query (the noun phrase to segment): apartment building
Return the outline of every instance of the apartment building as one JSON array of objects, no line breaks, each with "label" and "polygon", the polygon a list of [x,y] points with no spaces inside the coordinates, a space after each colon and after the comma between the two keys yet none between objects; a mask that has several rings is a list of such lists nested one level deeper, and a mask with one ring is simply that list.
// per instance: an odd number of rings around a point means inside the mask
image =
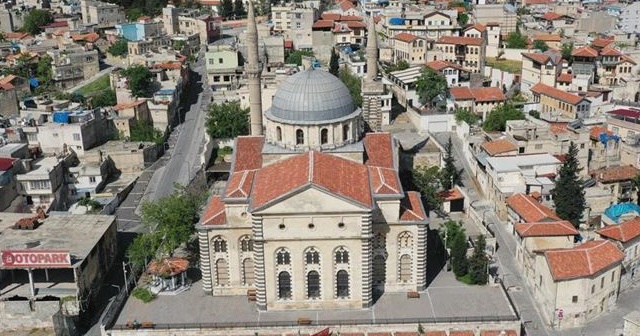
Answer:
[{"label": "apartment building", "polygon": [[443,75],[446,79],[449,87],[468,87],[470,83],[470,73],[457,64],[445,61],[432,61],[426,63],[427,67]]},{"label": "apartment building", "polygon": [[[318,12],[317,8],[309,7],[307,2],[300,3],[290,2],[277,5],[271,7],[271,17],[273,24],[273,33],[277,35],[282,35],[285,39],[294,41],[293,49],[309,49],[313,47],[312,28],[314,23],[318,18]],[[341,15],[337,13],[324,13],[322,20],[340,21]]]},{"label": "apartment building", "polygon": [[635,217],[635,218],[627,220],[619,224],[606,226],[596,231],[600,238],[612,241],[622,247],[622,251],[624,255],[624,259],[622,263],[622,273],[621,282],[627,283],[635,278],[636,271],[639,271],[640,263],[640,217]]},{"label": "apartment building", "polygon": [[148,39],[158,37],[162,35],[163,23],[161,22],[140,21],[138,22],[119,24],[115,25],[117,35],[122,37],[129,41],[139,41]]},{"label": "apartment building", "polygon": [[563,61],[562,56],[559,52],[552,51],[548,51],[543,53],[522,53],[522,71],[520,88],[522,93],[529,97],[533,96],[531,89],[534,86],[539,83],[552,87],[556,86],[557,77],[561,74]]},{"label": "apartment building", "polygon": [[[619,150],[619,156],[620,164],[625,165],[632,165],[637,168],[640,168],[640,110],[632,109],[616,109],[606,113],[607,118],[606,127],[606,132],[612,135],[611,140],[615,140],[614,149]],[[616,154],[611,152],[611,149],[609,149],[610,154]]]},{"label": "apartment building", "polygon": [[634,60],[630,57],[621,53],[619,50],[613,48],[607,47],[600,51],[600,57],[597,63],[597,71],[599,78],[599,84],[609,86],[615,86],[626,82],[629,78],[633,76],[632,71],[633,68],[636,64]]},{"label": "apartment building", "polygon": [[436,40],[444,36],[453,36],[458,35],[461,29],[457,22],[458,12],[454,10],[432,11],[426,13],[420,9],[409,6],[401,13],[390,13],[385,15],[381,24],[382,28],[381,32],[388,38],[392,38],[401,33],[406,33],[423,37],[430,40]]},{"label": "apartment building", "polygon": [[180,34],[188,36],[194,35],[198,35],[200,45],[206,45],[213,42],[219,38],[221,33],[221,18],[213,16],[209,14],[203,14],[197,10],[187,9],[177,9],[174,5],[170,4],[162,10],[163,21],[165,33],[170,36]]},{"label": "apartment building", "polygon": [[210,46],[205,55],[205,59],[208,76],[208,82],[215,90],[224,89],[230,89],[238,87],[244,71],[240,63],[240,59],[237,50],[227,45],[217,45],[215,46]]},{"label": "apartment building", "polygon": [[582,96],[566,92],[545,84],[539,83],[529,89],[533,95],[534,102],[539,104],[539,111],[544,118],[551,120],[558,118],[562,118],[570,120],[581,119],[590,117],[591,101]]},{"label": "apartment building", "polygon": [[166,36],[158,36],[136,41],[127,41],[128,50],[128,54],[127,56],[131,64],[132,63],[136,63],[132,60],[137,56],[144,55],[155,50],[159,50],[161,48],[169,48],[172,43],[170,37]]},{"label": "apartment building", "polygon": [[574,77],[574,81],[580,82],[577,89],[579,91],[586,91],[589,85],[594,83],[594,76],[596,69],[596,62],[599,56],[599,54],[597,50],[589,46],[584,46],[573,50],[572,54],[573,60],[571,67],[572,73]]},{"label": "apartment building", "polygon": [[91,25],[100,28],[106,28],[113,27],[117,24],[127,23],[124,10],[118,5],[110,3],[92,0],[81,0],[80,2],[83,24],[87,26]]},{"label": "apartment building", "polygon": [[49,155],[56,155],[70,151],[75,152],[78,157],[83,157],[86,150],[103,143],[112,138],[116,131],[112,124],[105,115],[97,110],[82,110],[74,112],[54,112],[52,115],[52,121],[37,126],[37,138],[38,144],[43,153]]},{"label": "apartment building", "polygon": [[534,198],[530,194],[520,193],[516,193],[506,198],[506,214],[507,226],[513,231],[518,223],[527,223],[558,222],[562,220],[547,206],[541,203],[541,200]]},{"label": "apartment building", "polygon": [[427,45],[426,39],[407,33],[400,33],[393,38],[394,57],[394,64],[403,61],[407,62],[412,65],[424,64],[425,60]]},{"label": "apartment building", "polygon": [[0,212],[8,208],[18,194],[14,175],[20,171],[21,166],[17,158],[12,158],[0,157]]},{"label": "apartment building", "polygon": [[636,192],[632,181],[640,173],[640,169],[637,168],[631,165],[617,165],[613,166],[603,167],[589,172],[590,176],[595,179],[598,185],[605,189],[610,191],[617,203],[634,202],[636,201]]},{"label": "apartment building", "polygon": [[98,164],[88,163],[84,163],[77,166],[68,168],[69,173],[65,181],[68,186],[68,190],[69,194],[67,198],[71,204],[82,198],[89,198],[100,192],[106,183],[108,176],[108,161],[104,160]]},{"label": "apartment building", "polygon": [[62,153],[58,156],[46,157],[26,164],[27,173],[15,175],[18,186],[18,194],[22,197],[23,203],[35,210],[38,206],[46,211],[66,208],[66,201],[67,191],[64,182],[67,164],[64,161],[76,156],[71,153]]},{"label": "apartment building", "polygon": [[473,73],[480,73],[484,70],[485,50],[485,40],[481,38],[466,37],[458,36],[442,36],[434,44],[435,53],[434,60],[442,60],[458,64],[466,70]]},{"label": "apartment building", "polygon": [[99,54],[97,50],[86,50],[83,48],[69,48],[61,50],[50,50],[46,52],[52,59],[51,66],[52,64],[53,81],[56,86],[62,88],[67,88],[72,87],[86,79],[90,78],[97,74],[100,70],[99,63]]},{"label": "apartment building", "polygon": [[507,35],[512,32],[516,31],[518,16],[516,12],[516,8],[510,4],[482,4],[480,5],[475,5],[471,15],[474,19],[474,22],[486,25],[493,24],[498,24],[501,30],[502,34]]},{"label": "apartment building", "polygon": [[630,33],[635,34],[640,33],[640,3],[634,2],[626,5],[621,11],[617,20],[617,25],[620,29],[626,33]]},{"label": "apartment building", "polygon": [[471,88],[467,87],[452,87],[450,90],[450,101],[447,102],[447,106],[448,110],[453,111],[460,109],[465,109],[470,111],[479,116],[484,120],[490,112],[498,106],[506,102],[506,97],[500,88],[492,87]]}]

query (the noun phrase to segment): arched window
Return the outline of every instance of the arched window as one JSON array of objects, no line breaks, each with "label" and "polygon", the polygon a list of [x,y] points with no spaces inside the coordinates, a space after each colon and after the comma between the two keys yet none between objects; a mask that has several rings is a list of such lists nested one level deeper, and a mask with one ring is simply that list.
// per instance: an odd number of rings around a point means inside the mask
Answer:
[{"label": "arched window", "polygon": [[221,258],[216,261],[216,282],[217,286],[228,286],[229,284],[229,275],[228,264],[226,260]]},{"label": "arched window", "polygon": [[291,261],[290,257],[290,253],[286,250],[284,249],[280,249],[276,254],[276,261],[277,265],[290,265]]},{"label": "arched window", "polygon": [[291,277],[289,273],[290,272],[283,271],[278,274],[278,298],[281,299],[291,299],[292,295],[291,284]]},{"label": "arched window", "polygon": [[349,254],[347,250],[345,248],[341,247],[337,249],[335,253],[335,260],[336,264],[345,264],[349,262]]},{"label": "arched window", "polygon": [[404,231],[398,235],[398,247],[401,248],[411,248],[413,244],[413,238],[411,233],[407,231]]},{"label": "arched window", "polygon": [[247,235],[240,237],[240,243],[241,251],[244,252],[252,252],[253,250],[253,242],[249,236]]},{"label": "arched window", "polygon": [[373,244],[373,249],[381,249],[385,248],[386,244],[386,240],[385,235],[384,233],[377,233],[374,235]]},{"label": "arched window", "polygon": [[341,270],[337,272],[336,279],[336,293],[338,298],[348,298],[349,296],[349,277],[348,272],[344,270]]},{"label": "arched window", "polygon": [[243,276],[243,284],[247,286],[252,286],[255,282],[254,263],[251,258],[245,258],[242,264]]},{"label": "arched window", "polygon": [[305,260],[306,264],[319,264],[320,262],[320,256],[319,252],[312,248],[305,253]]},{"label": "arched window", "polygon": [[344,125],[343,128],[343,141],[347,141],[349,138],[349,130],[350,130],[348,125]]},{"label": "arched window", "polygon": [[313,299],[320,298],[320,280],[319,273],[316,271],[310,271],[307,275],[307,296],[309,299]]},{"label": "arched window", "polygon": [[277,141],[282,141],[282,130],[280,126],[277,126],[276,129],[276,137]]},{"label": "arched window", "polygon": [[227,244],[226,240],[222,237],[221,236],[217,236],[212,239],[212,243],[214,252],[221,253],[226,253],[227,251]]},{"label": "arched window", "polygon": [[328,142],[328,130],[325,128],[324,127],[321,131],[321,135],[320,138],[321,144],[327,144]]},{"label": "arched window", "polygon": [[412,259],[410,255],[406,254],[405,254],[400,257],[399,271],[399,281],[402,282],[409,282],[411,281],[412,273]]},{"label": "arched window", "polygon": [[296,130],[296,143],[297,145],[301,145],[304,144],[304,131],[300,129]]}]

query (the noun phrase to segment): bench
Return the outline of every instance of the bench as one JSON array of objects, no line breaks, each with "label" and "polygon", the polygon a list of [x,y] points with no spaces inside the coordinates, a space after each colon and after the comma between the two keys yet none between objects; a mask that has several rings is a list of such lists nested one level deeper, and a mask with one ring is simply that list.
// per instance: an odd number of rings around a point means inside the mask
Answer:
[{"label": "bench", "polygon": [[407,292],[407,298],[412,299],[416,299],[420,298],[420,293],[416,291],[411,291]]},{"label": "bench", "polygon": [[311,320],[310,318],[304,317],[299,317],[298,320],[298,324],[301,325],[310,325],[312,321]]},{"label": "bench", "polygon": [[147,322],[149,321],[145,322],[141,322],[140,324],[140,328],[148,328],[150,329],[155,327],[155,323],[151,322]]}]

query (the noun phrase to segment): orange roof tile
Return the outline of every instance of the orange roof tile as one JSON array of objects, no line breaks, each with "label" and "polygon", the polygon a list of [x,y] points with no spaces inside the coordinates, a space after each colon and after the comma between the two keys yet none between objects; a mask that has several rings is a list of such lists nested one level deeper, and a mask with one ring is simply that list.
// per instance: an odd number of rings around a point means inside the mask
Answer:
[{"label": "orange roof tile", "polygon": [[604,48],[608,46],[614,42],[614,41],[609,39],[595,38],[591,43],[592,46],[598,48]]},{"label": "orange roof tile", "polygon": [[589,46],[584,46],[577,49],[576,49],[572,52],[572,56],[596,58],[598,57],[598,51]]},{"label": "orange roof tile", "polygon": [[450,331],[449,336],[474,336],[474,332],[472,331]]},{"label": "orange roof tile", "polygon": [[441,44],[448,44],[465,45],[469,45],[480,46],[483,44],[484,40],[481,38],[466,37],[458,36],[441,36],[436,43]]},{"label": "orange roof tile", "polygon": [[518,336],[518,332],[515,330],[499,330],[501,331],[495,330],[486,330],[480,332],[480,336]]},{"label": "orange roof tile", "polygon": [[611,166],[602,168],[595,170],[590,173],[598,182],[605,183],[612,183],[624,181],[628,181],[632,179],[639,174],[640,174],[640,170],[631,165],[626,165],[622,166],[618,165],[619,166]]},{"label": "orange roof tile", "polygon": [[235,144],[234,155],[233,170],[234,172],[257,169],[261,168],[262,164],[262,149],[264,142],[264,137],[260,136],[241,136],[236,139]]},{"label": "orange roof tile", "polygon": [[427,62],[426,65],[430,68],[434,70],[439,72],[447,68],[452,68],[456,69],[460,71],[465,71],[460,65],[442,60],[437,60],[435,61]]},{"label": "orange roof tile", "polygon": [[292,49],[293,47],[293,40],[284,40],[284,48],[287,49]]},{"label": "orange roof tile", "polygon": [[393,140],[391,134],[387,132],[366,133],[364,140],[363,140],[367,158],[365,164],[368,166],[372,166],[388,168],[395,168],[393,156],[394,151],[393,146]]},{"label": "orange roof tile", "polygon": [[166,63],[162,63],[154,64],[153,67],[155,69],[159,69],[174,70],[182,68],[182,63],[178,62],[164,62]]},{"label": "orange roof tile", "polygon": [[407,33],[402,33],[395,35],[394,39],[397,40],[407,43],[411,43],[417,40],[418,38],[417,36]]},{"label": "orange roof tile", "polygon": [[256,170],[243,170],[245,171],[233,172],[230,177],[225,188],[224,195],[225,198],[248,198],[250,194],[251,190],[252,183],[254,179]]},{"label": "orange roof tile", "polygon": [[505,139],[501,139],[493,141],[485,142],[480,146],[491,156],[492,156],[518,150],[518,147],[510,141]]},{"label": "orange roof tile", "polygon": [[450,89],[450,93],[452,97],[456,100],[469,100],[473,99],[476,102],[501,102],[506,100],[504,93],[499,88],[493,87],[467,88],[468,87],[455,87]]},{"label": "orange roof tile", "polygon": [[516,232],[522,237],[536,237],[559,236],[574,236],[579,234],[579,233],[570,222],[563,220],[562,221],[544,222],[519,223],[514,225]]},{"label": "orange roof tile", "polygon": [[5,39],[12,40],[21,40],[27,38],[32,37],[31,35],[27,33],[15,32],[3,32],[3,36]]},{"label": "orange roof tile", "polygon": [[164,258],[161,260],[152,260],[147,267],[146,273],[164,276],[168,275],[173,276],[181,273],[187,270],[189,265],[189,261],[187,259],[175,257],[170,257],[168,258]]},{"label": "orange roof tile", "polygon": [[142,104],[147,102],[143,99],[140,100],[125,103],[121,103],[114,106],[114,110],[118,111],[131,108]]},{"label": "orange roof tile", "polygon": [[348,26],[348,25],[344,23],[340,23],[336,22],[335,24],[334,22],[334,27],[332,30],[332,32],[337,33],[347,33],[352,31]]},{"label": "orange roof tile", "polygon": [[416,332],[395,332],[395,336],[421,336]]},{"label": "orange roof tile", "polygon": [[544,95],[570,104],[575,105],[586,99],[581,96],[566,92],[547,85],[540,83],[535,84],[530,90],[534,93],[540,95]]},{"label": "orange roof tile", "polygon": [[534,61],[537,63],[541,64],[545,64],[549,61],[550,57],[548,55],[541,53],[522,53],[522,56],[529,59]]},{"label": "orange roof tile", "polygon": [[334,24],[334,21],[332,20],[318,20],[313,24],[312,28],[333,28]]},{"label": "orange roof tile", "polygon": [[358,21],[345,21],[346,25],[351,29],[359,29],[366,28],[366,24],[364,22]]},{"label": "orange roof tile", "polygon": [[443,200],[448,201],[464,199],[464,195],[456,188],[453,188],[453,189],[442,191],[438,194],[442,197]]},{"label": "orange roof tile", "polygon": [[226,219],[225,206],[221,199],[220,195],[214,195],[211,199],[201,218],[201,225],[221,225],[226,224]]},{"label": "orange roof tile", "polygon": [[593,141],[594,140],[600,141],[600,134],[605,133],[609,135],[613,135],[613,132],[609,130],[602,126],[595,126],[590,129],[590,137]]},{"label": "orange roof tile", "polygon": [[350,1],[346,0],[345,1],[341,1],[339,4],[342,10],[342,11],[346,11],[355,8],[355,7]]},{"label": "orange roof tile", "polygon": [[561,73],[557,78],[557,82],[566,83],[571,83],[573,79],[573,78],[572,74],[566,73]]},{"label": "orange roof tile", "polygon": [[553,34],[540,34],[534,36],[533,41],[555,42],[561,42],[562,38],[561,36]]},{"label": "orange roof tile", "polygon": [[618,225],[610,225],[600,229],[595,232],[601,236],[625,243],[630,241],[640,236],[640,217],[636,217],[626,221]]},{"label": "orange roof tile", "polygon": [[544,252],[545,257],[553,278],[556,281],[573,279],[592,276],[619,263],[624,259],[624,255],[616,245],[610,241],[606,240],[598,240],[596,241],[588,241],[580,245],[573,248],[551,249]]},{"label": "orange roof tile", "polygon": [[339,21],[364,21],[364,20],[361,16],[353,15],[342,15],[344,16],[340,16]]},{"label": "orange roof tile", "polygon": [[451,88],[450,89],[450,94],[454,99],[455,100],[473,100],[474,98],[470,88],[466,87],[453,87]]},{"label": "orange roof tile", "polygon": [[426,336],[447,336],[445,331],[428,331],[423,335]]},{"label": "orange roof tile", "polygon": [[558,20],[562,18],[564,16],[562,15],[557,13],[551,12],[546,12],[541,18],[545,20],[552,21]]},{"label": "orange roof tile", "polygon": [[471,30],[471,29],[475,29],[479,31],[480,32],[484,32],[486,28],[486,26],[482,24],[478,23],[474,23],[476,24],[468,25],[464,30],[464,31]]},{"label": "orange roof tile", "polygon": [[519,193],[511,196],[506,199],[506,205],[515,212],[527,223],[547,221],[558,221],[560,219],[553,211],[530,196]]},{"label": "orange roof tile", "polygon": [[402,189],[399,180],[398,174],[394,169],[378,167],[368,166],[370,181],[373,194],[398,194],[402,193]]},{"label": "orange roof tile", "polygon": [[337,13],[322,13],[321,17],[322,19],[323,20],[336,21],[340,20],[341,16],[341,14]]},{"label": "orange roof tile", "polygon": [[600,51],[600,55],[605,56],[622,56],[622,53],[618,50],[614,48],[608,47],[607,47]]},{"label": "orange roof tile", "polygon": [[296,191],[312,185],[331,193],[370,208],[372,204],[371,190],[366,166],[337,156],[312,151],[307,153],[297,155],[288,159],[261,168],[256,174],[251,194],[251,205],[253,209],[260,208]]},{"label": "orange roof tile", "polygon": [[625,61],[631,63],[635,65],[637,64],[636,62],[631,56],[627,55],[622,55],[621,57],[621,61]]}]

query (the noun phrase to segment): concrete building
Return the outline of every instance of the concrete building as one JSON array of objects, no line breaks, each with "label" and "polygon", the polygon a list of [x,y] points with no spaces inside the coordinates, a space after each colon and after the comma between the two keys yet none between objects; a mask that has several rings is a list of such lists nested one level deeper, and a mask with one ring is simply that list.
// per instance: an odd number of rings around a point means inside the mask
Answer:
[{"label": "concrete building", "polygon": [[120,6],[115,4],[92,0],[80,0],[82,17],[84,26],[94,26],[97,28],[105,28],[114,27],[115,25],[127,22],[124,11]]},{"label": "concrete building", "polygon": [[97,50],[86,50],[82,48],[77,48],[73,49],[70,48],[62,50],[51,50],[46,52],[52,59],[52,66],[53,80],[55,85],[61,88],[65,88],[72,87],[86,79],[90,78],[97,74],[100,70],[99,61],[99,54]]},{"label": "concrete building", "polygon": [[534,98],[534,102],[539,104],[539,111],[541,116],[548,120],[569,120],[582,119],[591,117],[591,101],[580,95],[569,93],[541,83],[533,85],[530,90]]},{"label": "concrete building", "polygon": [[8,75],[0,79],[0,101],[4,102],[0,106],[0,116],[6,117],[18,115],[19,113],[18,102],[28,95],[31,96],[30,86],[28,80],[25,78],[12,75]]},{"label": "concrete building", "polygon": [[117,104],[113,108],[117,115],[114,121],[116,127],[120,135],[124,137],[131,137],[130,130],[132,125],[137,122],[146,123],[154,123],[146,100],[140,98],[140,100],[124,103]]},{"label": "concrete building", "polygon": [[474,22],[486,25],[498,23],[500,28],[501,33],[506,35],[517,30],[516,29],[518,18],[515,7],[510,4],[485,4],[483,5],[478,5],[474,6],[472,14]]},{"label": "concrete building", "polygon": [[159,146],[152,142],[136,142],[114,141],[110,141],[86,152],[83,162],[89,165],[101,167],[104,161],[110,161],[116,169],[123,173],[138,173],[142,171],[149,165],[156,161],[160,150]]},{"label": "concrete building", "polygon": [[[271,17],[273,24],[273,33],[283,36],[285,40],[289,40],[293,42],[293,48],[297,50],[305,50],[313,48],[312,26],[319,16],[317,7],[310,7],[308,1],[300,3],[294,2],[284,3],[271,7]],[[340,14],[333,14],[338,16],[338,21],[341,16]]]},{"label": "concrete building", "polygon": [[69,167],[69,173],[66,179],[69,193],[68,198],[70,204],[82,198],[90,198],[99,193],[107,182],[109,165],[109,161],[106,160],[97,165],[86,163],[81,164],[75,167]]},{"label": "concrete building", "polygon": [[423,64],[425,63],[426,52],[427,48],[427,42],[425,38],[420,37],[406,33],[401,33],[394,36],[393,41],[394,57],[394,63],[398,63],[404,61],[412,65]]},{"label": "concrete building", "polygon": [[465,70],[457,64],[449,62],[443,61],[432,61],[425,64],[433,70],[443,75],[446,79],[449,87],[468,87],[470,83],[469,82],[470,79],[469,72]]},{"label": "concrete building", "polygon": [[562,55],[556,52],[550,51],[543,53],[522,53],[522,71],[520,88],[522,93],[529,97],[533,97],[531,90],[532,87],[539,83],[552,87],[556,87],[556,80],[562,71],[563,65]]},{"label": "concrete building", "polygon": [[118,35],[130,41],[139,41],[157,37],[162,35],[163,24],[162,22],[140,21],[138,22],[128,23],[115,25],[116,31]]},{"label": "concrete building", "polygon": [[632,33],[636,34],[640,33],[640,4],[634,2],[626,5],[622,10],[619,15],[617,19],[617,25],[620,29],[626,33]]},{"label": "concrete building", "polygon": [[3,211],[9,207],[13,201],[18,196],[17,187],[15,179],[15,175],[20,171],[21,166],[17,158],[10,158],[0,157],[0,211]]},{"label": "concrete building", "polygon": [[498,106],[506,102],[506,97],[500,88],[492,87],[471,88],[467,87],[452,87],[450,90],[450,101],[447,102],[447,109],[450,111],[454,111],[458,109],[465,109],[481,117],[482,120],[485,120],[488,114]]},{"label": "concrete building", "polygon": [[473,73],[479,73],[484,70],[485,56],[485,48],[486,44],[484,39],[478,38],[455,36],[443,36],[434,43],[434,60],[440,60],[458,64],[466,70]]},{"label": "concrete building", "polygon": [[614,199],[619,203],[632,202],[636,201],[636,195],[635,188],[632,181],[640,172],[640,169],[630,165],[609,166],[588,172],[596,181],[600,186],[610,191]]},{"label": "concrete building", "polygon": [[208,78],[208,83],[216,90],[226,90],[238,88],[244,72],[240,62],[241,60],[238,51],[234,48],[228,45],[215,45],[213,46],[209,46],[205,55],[205,59]]},{"label": "concrete building", "polygon": [[589,85],[593,84],[596,71],[596,62],[599,56],[599,54],[597,50],[589,46],[584,46],[573,50],[572,54],[573,60],[571,67],[572,73],[574,77],[574,81],[579,83],[577,90],[580,91],[586,91]]},{"label": "concrete building", "polygon": [[26,173],[16,175],[16,180],[18,184],[18,193],[22,197],[23,203],[33,209],[40,207],[46,211],[60,209],[66,209],[66,198],[68,193],[64,181],[69,161],[76,157],[72,154],[70,155],[55,157],[47,157],[31,162],[26,165]]},{"label": "concrete building", "polygon": [[170,36],[180,34],[190,36],[196,34],[198,35],[200,45],[206,45],[213,42],[219,38],[221,33],[221,19],[208,14],[202,14],[196,10],[182,10],[169,3],[162,11],[164,30],[166,34]]},{"label": "concrete building", "polygon": [[640,266],[640,217],[636,217],[625,221],[617,225],[611,225],[603,227],[595,232],[603,239],[609,240],[617,244],[622,247],[622,251],[624,255],[624,259],[622,263],[622,276],[621,281],[624,283],[629,284],[635,277],[636,272]]},{"label": "concrete building", "polygon": [[406,33],[417,36],[423,37],[429,40],[437,40],[444,36],[457,36],[461,29],[457,22],[458,13],[454,10],[438,11],[431,10],[426,12],[415,6],[408,6],[404,11],[396,15],[390,14],[383,16],[382,27],[381,31],[386,38],[392,38],[401,33]]}]

